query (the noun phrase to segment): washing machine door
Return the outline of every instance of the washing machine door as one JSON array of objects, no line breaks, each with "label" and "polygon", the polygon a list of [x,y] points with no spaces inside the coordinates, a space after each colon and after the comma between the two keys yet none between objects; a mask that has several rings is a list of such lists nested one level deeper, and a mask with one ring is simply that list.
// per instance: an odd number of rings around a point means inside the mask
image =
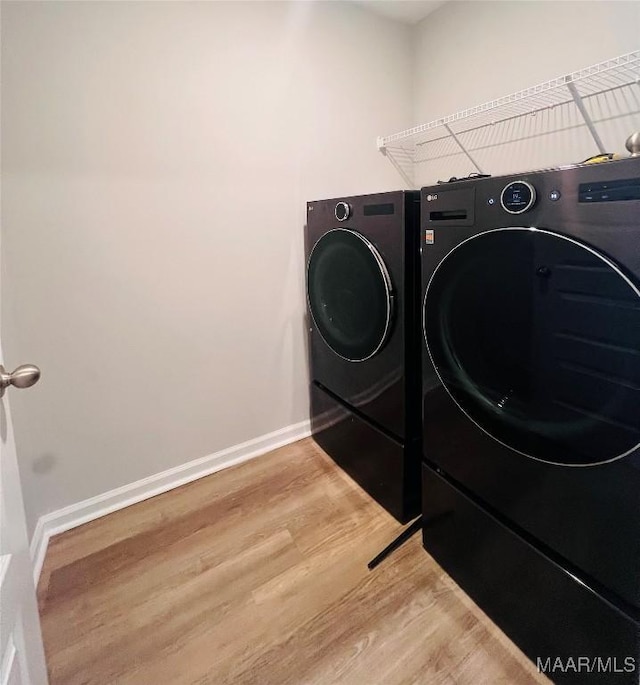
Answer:
[{"label": "washing machine door", "polygon": [[372,243],[359,233],[348,229],[334,229],[323,235],[315,244],[309,258],[307,270],[307,292],[309,308],[318,332],[329,347],[342,358],[352,362],[359,362],[371,358],[381,350],[388,338],[392,325],[394,296],[390,276],[381,255]]},{"label": "washing machine door", "polygon": [[423,327],[427,348],[436,372],[452,399],[471,421],[496,440],[523,455],[554,464],[588,466],[623,458],[639,447],[640,439],[640,293],[637,283],[613,261],[588,245],[556,232],[527,228],[506,228],[484,232],[461,243],[447,255],[433,272],[425,294]]}]

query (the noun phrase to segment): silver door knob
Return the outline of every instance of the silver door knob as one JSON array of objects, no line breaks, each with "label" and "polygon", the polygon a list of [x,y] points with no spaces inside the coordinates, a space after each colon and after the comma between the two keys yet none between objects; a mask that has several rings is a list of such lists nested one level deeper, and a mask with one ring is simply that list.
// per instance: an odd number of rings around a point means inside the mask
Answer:
[{"label": "silver door knob", "polygon": [[7,387],[11,385],[18,388],[28,388],[35,384],[39,379],[41,375],[41,371],[37,366],[30,364],[22,365],[16,368],[12,373],[8,373],[0,363],[0,397],[2,397]]},{"label": "silver door knob", "polygon": [[638,131],[630,135],[625,144],[627,149],[631,154],[632,157],[640,156],[640,131]]}]

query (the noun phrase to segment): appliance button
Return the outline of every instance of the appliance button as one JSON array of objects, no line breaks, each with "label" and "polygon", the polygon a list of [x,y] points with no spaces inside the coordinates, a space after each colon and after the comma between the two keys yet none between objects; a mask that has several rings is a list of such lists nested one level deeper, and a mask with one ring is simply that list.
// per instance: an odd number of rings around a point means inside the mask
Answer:
[{"label": "appliance button", "polygon": [[495,198],[491,197],[489,199],[488,197],[487,203],[489,206],[493,206],[495,203]]},{"label": "appliance button", "polygon": [[561,196],[561,195],[560,191],[553,189],[555,190],[550,191],[549,195],[549,199],[554,202],[559,200]]}]

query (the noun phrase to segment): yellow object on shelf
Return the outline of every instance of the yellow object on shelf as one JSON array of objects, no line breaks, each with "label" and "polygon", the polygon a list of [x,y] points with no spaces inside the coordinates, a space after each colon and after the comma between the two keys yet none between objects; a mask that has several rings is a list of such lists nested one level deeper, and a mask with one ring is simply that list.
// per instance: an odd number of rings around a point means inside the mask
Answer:
[{"label": "yellow object on shelf", "polygon": [[590,157],[582,162],[584,164],[596,164],[613,160],[622,159],[622,156],[617,153],[601,153]]}]

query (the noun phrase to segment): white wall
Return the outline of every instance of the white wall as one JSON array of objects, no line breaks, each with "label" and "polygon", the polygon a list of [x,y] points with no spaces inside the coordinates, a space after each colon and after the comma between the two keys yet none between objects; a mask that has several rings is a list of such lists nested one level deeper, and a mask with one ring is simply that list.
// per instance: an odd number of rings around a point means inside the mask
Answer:
[{"label": "white wall", "polygon": [[38,363],[44,372],[40,384],[26,394],[13,391],[12,401],[30,529],[41,514],[307,418],[308,414],[304,324],[303,231],[306,200],[399,188],[402,181],[374,147],[377,134],[403,128],[410,117],[410,29],[345,2],[268,2],[157,3],[2,2],[2,130],[3,332],[7,364]]},{"label": "white wall", "polygon": [[[640,1],[568,1],[540,2],[524,0],[498,1],[471,0],[448,2],[415,26],[413,125],[436,119],[640,48]],[[562,107],[469,136],[465,142],[475,149],[474,155],[487,173],[506,173],[551,165],[579,162],[597,151],[575,107]],[[618,113],[640,109],[638,87],[587,103],[593,117],[598,123],[607,151],[626,153],[624,142],[627,136],[639,127],[638,115],[613,118]],[[461,154],[421,166],[416,176],[417,183],[432,183],[439,178],[468,173],[475,169]],[[511,140],[512,144],[495,147],[498,140]]]}]

